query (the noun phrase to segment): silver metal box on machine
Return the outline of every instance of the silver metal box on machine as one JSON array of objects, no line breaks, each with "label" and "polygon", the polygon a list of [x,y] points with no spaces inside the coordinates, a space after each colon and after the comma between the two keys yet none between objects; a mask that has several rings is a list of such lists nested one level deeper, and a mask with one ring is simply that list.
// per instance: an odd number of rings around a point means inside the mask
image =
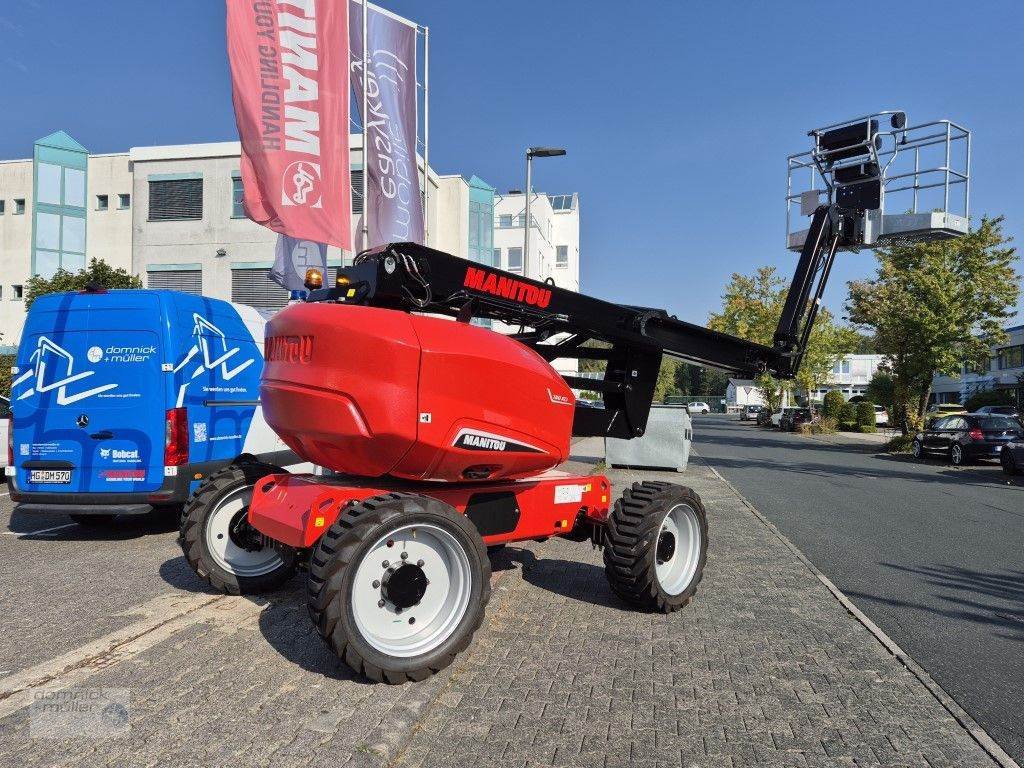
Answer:
[{"label": "silver metal box on machine", "polygon": [[605,451],[606,463],[613,467],[634,467],[650,469],[668,469],[682,472],[687,467],[692,439],[692,421],[685,406],[654,405],[651,409],[644,435],[633,439],[605,438]]}]

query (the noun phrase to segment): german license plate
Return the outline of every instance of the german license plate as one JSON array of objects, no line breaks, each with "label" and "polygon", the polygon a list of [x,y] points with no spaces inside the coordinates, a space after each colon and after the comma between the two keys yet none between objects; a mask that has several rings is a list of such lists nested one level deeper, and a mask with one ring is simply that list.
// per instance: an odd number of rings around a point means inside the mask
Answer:
[{"label": "german license plate", "polygon": [[71,470],[31,469],[29,479],[31,483],[42,484],[69,484],[71,481]]}]

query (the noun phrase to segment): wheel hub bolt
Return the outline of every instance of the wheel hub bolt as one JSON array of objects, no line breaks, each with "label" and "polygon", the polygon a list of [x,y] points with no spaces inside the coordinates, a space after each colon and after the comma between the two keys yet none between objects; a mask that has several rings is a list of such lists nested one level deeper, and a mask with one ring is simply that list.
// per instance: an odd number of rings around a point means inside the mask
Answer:
[{"label": "wheel hub bolt", "polygon": [[406,560],[408,557],[408,553],[406,552],[402,552],[400,556],[402,560]]},{"label": "wheel hub bolt", "polygon": [[417,566],[422,568],[424,565],[424,560],[421,559],[417,561]]},{"label": "wheel hub bolt", "polygon": [[382,583],[378,580],[374,580],[372,584],[373,588],[379,588],[381,584]]},{"label": "wheel hub bolt", "polygon": [[380,599],[377,604],[378,604],[378,607],[382,608],[385,606],[386,602],[384,599]]},{"label": "wheel hub bolt", "polygon": [[384,560],[382,564],[383,569],[384,568],[388,568],[390,564],[388,560]]}]

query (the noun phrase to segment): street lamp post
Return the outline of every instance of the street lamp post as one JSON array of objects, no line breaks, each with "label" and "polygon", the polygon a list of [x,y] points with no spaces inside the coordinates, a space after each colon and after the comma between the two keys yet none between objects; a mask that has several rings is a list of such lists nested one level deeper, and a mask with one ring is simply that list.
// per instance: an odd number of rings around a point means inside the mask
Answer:
[{"label": "street lamp post", "polygon": [[529,250],[529,244],[531,224],[531,211],[530,213],[532,190],[532,161],[534,157],[544,157],[565,156],[567,151],[563,148],[545,147],[529,147],[526,153],[526,179],[524,235],[523,264],[523,276],[528,278]]}]

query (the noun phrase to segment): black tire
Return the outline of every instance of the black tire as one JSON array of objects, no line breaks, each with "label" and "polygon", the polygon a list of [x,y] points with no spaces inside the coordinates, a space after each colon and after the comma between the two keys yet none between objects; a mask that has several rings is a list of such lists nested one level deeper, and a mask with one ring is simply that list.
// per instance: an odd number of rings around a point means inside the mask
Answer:
[{"label": "black tire", "polygon": [[[472,522],[441,501],[417,495],[392,493],[348,505],[318,543],[310,560],[307,588],[309,613],[318,632],[330,649],[354,671],[374,681],[395,684],[424,680],[452,663],[456,656],[467,648],[483,619],[486,605],[490,597],[490,565],[484,543]],[[468,605],[452,632],[433,649],[420,655],[402,657],[384,653],[370,643],[358,629],[352,607],[352,592],[355,576],[363,559],[379,541],[393,531],[415,523],[436,526],[452,536],[468,558],[470,582]]]},{"label": "black tire", "polygon": [[[627,489],[615,504],[608,519],[604,552],[605,572],[611,587],[618,596],[632,605],[643,610],[667,613],[681,609],[691,601],[702,578],[707,555],[708,533],[706,513],[699,496],[690,488],[663,482],[640,482]],[[698,562],[690,580],[678,593],[670,594],[663,589],[656,572],[660,534],[663,522],[670,511],[681,503],[687,505],[696,515],[700,537]]]},{"label": "black tire", "polygon": [[1016,475],[1019,471],[1012,451],[1005,445],[1001,451],[1000,459],[1000,463],[1004,473],[1011,476]]},{"label": "black tire", "polygon": [[915,459],[919,459],[923,458],[923,444],[918,440],[914,440],[912,443],[911,450],[912,454]]},{"label": "black tire", "polygon": [[[250,489],[261,479],[269,474],[280,474],[286,471],[271,465],[254,462],[234,464],[208,476],[185,505],[178,541],[189,564],[200,578],[217,591],[236,595],[260,593],[273,590],[288,581],[295,573],[295,551],[282,545],[274,547],[281,559],[279,565],[272,571],[249,576],[240,575],[225,568],[215,560],[210,551],[205,532],[219,503],[231,495]],[[259,534],[245,523],[243,531],[246,536],[259,538]],[[250,547],[255,539],[249,539]]]},{"label": "black tire", "polygon": [[963,466],[967,464],[968,460],[962,446],[954,442],[950,449],[950,462],[955,466]]},{"label": "black tire", "polygon": [[88,514],[73,514],[69,516],[72,521],[86,528],[104,528],[109,527],[118,516],[114,514],[98,514],[94,515]]}]

